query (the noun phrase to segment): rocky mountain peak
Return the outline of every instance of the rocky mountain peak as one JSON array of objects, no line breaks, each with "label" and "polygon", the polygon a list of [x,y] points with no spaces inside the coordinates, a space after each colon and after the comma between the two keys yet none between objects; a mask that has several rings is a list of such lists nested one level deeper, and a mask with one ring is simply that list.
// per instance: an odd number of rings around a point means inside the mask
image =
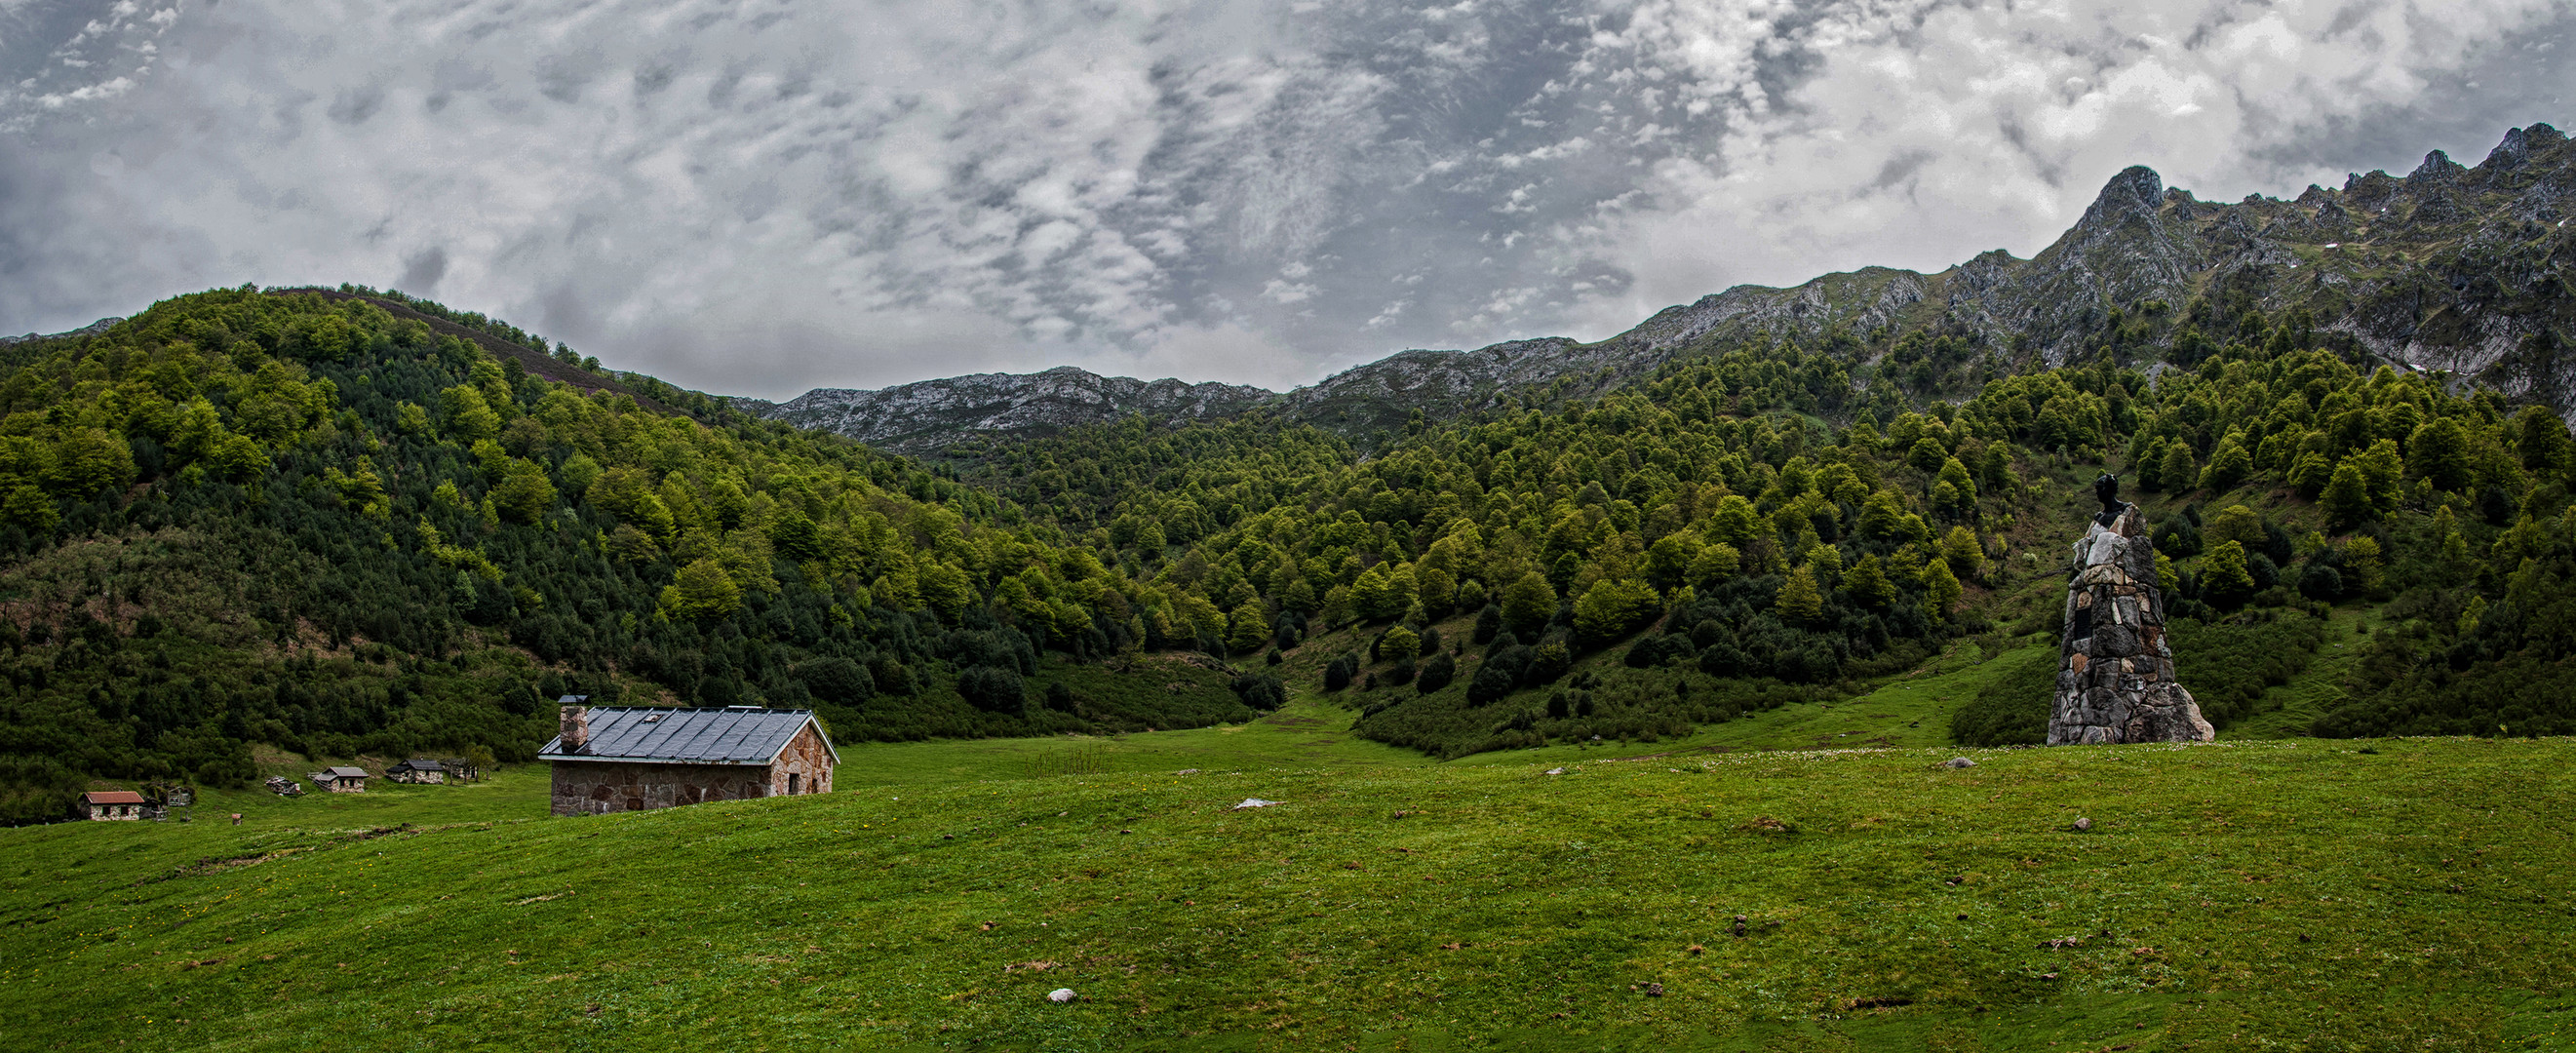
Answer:
[{"label": "rocky mountain peak", "polygon": [[2105,231],[2117,228],[2133,220],[2141,220],[2152,225],[2164,196],[2164,188],[2158,173],[2146,166],[2130,166],[2109,180],[2078,222],[2077,231]]},{"label": "rocky mountain peak", "polygon": [[2421,164],[2405,178],[2409,186],[2446,184],[2455,182],[2468,170],[2450,159],[2444,151],[2436,149],[2428,153]]}]

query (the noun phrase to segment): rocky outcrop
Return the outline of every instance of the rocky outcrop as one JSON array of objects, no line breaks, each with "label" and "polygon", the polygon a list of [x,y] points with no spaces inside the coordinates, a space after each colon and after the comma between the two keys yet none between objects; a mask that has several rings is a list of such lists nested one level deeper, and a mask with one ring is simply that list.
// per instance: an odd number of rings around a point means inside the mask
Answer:
[{"label": "rocky outcrop", "polygon": [[121,317],[108,317],[99,320],[86,327],[55,334],[45,334],[29,333],[18,336],[0,336],[0,346],[5,346],[38,340],[66,338],[96,335],[125,320]]},{"label": "rocky outcrop", "polygon": [[1029,437],[1050,435],[1080,425],[1113,421],[1138,413],[1157,425],[1240,413],[1276,398],[1269,390],[1248,386],[1100,376],[1068,365],[1034,374],[974,374],[875,390],[817,389],[781,404],[736,403],[758,415],[837,432],[874,445],[907,452],[930,452],[973,433]]},{"label": "rocky outcrop", "polygon": [[2176,679],[2172,653],[2163,631],[2164,609],[2156,582],[2155,551],[2135,506],[2125,506],[2106,524],[2096,519],[2074,547],[2074,574],[2066,602],[2062,658],[2047,737],[2048,745],[2209,741],[2215,734],[2189,693]]}]

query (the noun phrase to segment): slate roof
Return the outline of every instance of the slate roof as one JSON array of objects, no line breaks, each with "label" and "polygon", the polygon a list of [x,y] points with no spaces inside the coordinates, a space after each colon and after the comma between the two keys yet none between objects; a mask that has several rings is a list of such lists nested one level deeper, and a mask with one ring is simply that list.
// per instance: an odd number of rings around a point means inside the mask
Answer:
[{"label": "slate roof", "polygon": [[[548,742],[540,752],[540,760],[606,760],[758,765],[772,762],[800,730],[814,719],[809,710],[770,710],[747,707],[712,709],[685,709],[654,707],[599,707],[588,709],[589,737],[582,750],[564,753],[560,736]],[[825,744],[837,764],[838,755],[825,736]]]},{"label": "slate roof", "polygon": [[370,774],[362,768],[343,766],[336,766],[325,769],[325,773],[334,778],[368,778]]},{"label": "slate roof", "polygon": [[444,767],[439,761],[422,759],[410,759],[393,766],[393,770],[440,771],[445,771]]},{"label": "slate roof", "polygon": [[94,791],[83,794],[84,802],[94,805],[105,805],[146,804],[146,799],[140,794],[133,791]]}]

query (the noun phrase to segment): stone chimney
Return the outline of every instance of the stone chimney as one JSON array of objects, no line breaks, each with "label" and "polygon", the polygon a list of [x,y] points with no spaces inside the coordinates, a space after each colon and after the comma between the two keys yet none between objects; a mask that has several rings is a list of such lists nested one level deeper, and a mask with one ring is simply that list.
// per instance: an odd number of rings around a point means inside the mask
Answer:
[{"label": "stone chimney", "polygon": [[567,704],[561,707],[560,720],[561,752],[568,754],[581,753],[586,746],[589,735],[589,726],[586,706],[579,704]]}]

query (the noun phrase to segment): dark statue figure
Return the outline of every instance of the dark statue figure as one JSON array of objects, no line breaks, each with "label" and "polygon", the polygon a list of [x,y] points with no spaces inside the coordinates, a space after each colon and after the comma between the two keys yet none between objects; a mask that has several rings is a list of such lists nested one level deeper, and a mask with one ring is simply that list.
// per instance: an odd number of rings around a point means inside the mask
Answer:
[{"label": "dark statue figure", "polygon": [[2105,527],[2111,527],[2122,512],[2131,506],[2117,499],[2118,476],[2106,472],[2097,476],[2093,489],[2102,507],[2102,511],[2094,521]]}]

